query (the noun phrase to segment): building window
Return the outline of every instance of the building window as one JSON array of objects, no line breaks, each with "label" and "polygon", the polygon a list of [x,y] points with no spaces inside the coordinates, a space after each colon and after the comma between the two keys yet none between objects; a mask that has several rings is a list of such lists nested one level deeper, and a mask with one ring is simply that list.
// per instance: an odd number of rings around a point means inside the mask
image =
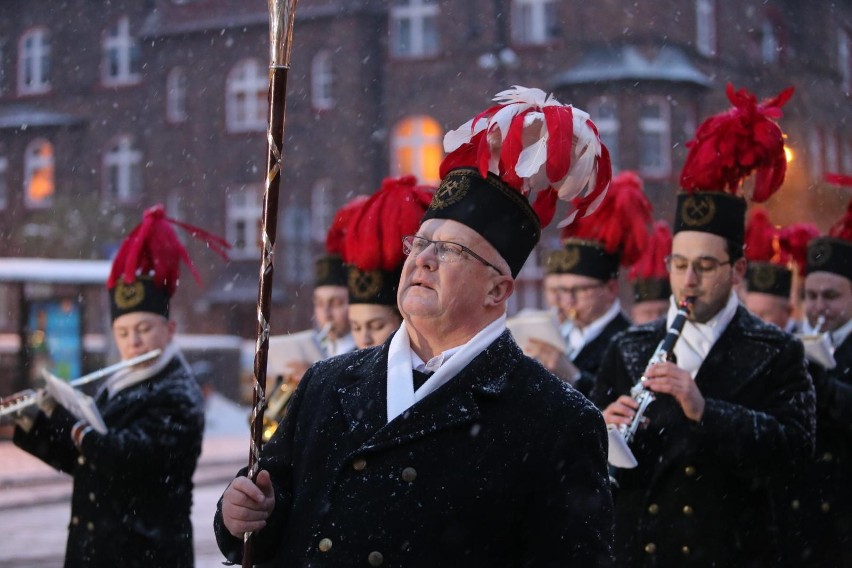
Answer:
[{"label": "building window", "polygon": [[166,105],[167,121],[174,123],[184,122],[187,118],[187,76],[185,70],[181,67],[175,67],[169,73],[167,77],[166,94]]},{"label": "building window", "polygon": [[717,47],[716,10],[715,0],[696,0],[696,48],[699,53],[705,56],[711,57],[716,55]]},{"label": "building window", "polygon": [[18,90],[20,94],[34,94],[47,92],[50,86],[51,51],[47,29],[39,28],[26,32],[21,38],[19,46],[18,73]]},{"label": "building window", "polygon": [[24,173],[25,203],[27,207],[38,208],[51,206],[55,187],[54,156],[54,150],[52,144],[45,140],[35,140],[27,146],[24,158]]},{"label": "building window", "polygon": [[640,172],[644,175],[650,177],[666,177],[671,173],[670,132],[670,109],[666,100],[655,97],[644,100],[641,104],[639,110],[639,124]]},{"label": "building window", "polygon": [[267,122],[267,101],[268,81],[267,72],[256,59],[241,61],[229,73],[226,86],[226,119],[227,127],[230,132],[250,132],[266,130]]},{"label": "building window", "polygon": [[433,119],[427,116],[417,116],[404,119],[394,128],[391,143],[391,174],[395,176],[406,175],[415,175],[421,183],[437,185],[440,181],[439,176],[439,168],[443,155],[442,139],[444,134],[440,125]]},{"label": "building window", "polygon": [[125,202],[138,198],[142,191],[142,156],[141,151],[134,147],[133,139],[129,136],[122,136],[104,153],[103,163],[105,190],[105,196],[118,201]]},{"label": "building window", "polygon": [[331,225],[335,211],[331,179],[321,179],[316,182],[311,192],[311,218],[312,238],[315,242],[324,243],[326,238],[328,229]]},{"label": "building window", "polygon": [[327,110],[334,107],[333,90],[333,74],[331,53],[328,51],[321,51],[313,57],[311,68],[311,100],[313,108],[317,110]]},{"label": "building window", "polygon": [[261,195],[262,189],[258,186],[241,187],[238,191],[228,191],[226,201],[226,237],[233,247],[229,251],[229,256],[234,260],[259,259],[262,243],[262,202]]},{"label": "building window", "polygon": [[852,95],[852,32],[848,29],[842,28],[839,30],[838,43],[838,59],[839,67],[842,83],[842,88],[846,95]]},{"label": "building window", "polygon": [[519,45],[534,45],[547,43],[555,36],[554,22],[558,22],[557,11],[557,3],[553,0],[514,0],[512,7],[512,41]]},{"label": "building window", "polygon": [[8,159],[4,154],[0,153],[0,209],[5,209],[8,205],[8,183],[7,179],[8,169]]},{"label": "building window", "polygon": [[603,143],[608,149],[610,156],[613,170],[618,172],[620,161],[619,135],[620,125],[618,117],[618,107],[616,101],[607,97],[601,97],[591,101],[589,108],[590,116],[597,129]]},{"label": "building window", "polygon": [[284,277],[286,282],[290,284],[306,284],[311,282],[313,278],[313,248],[311,242],[311,213],[306,207],[292,206],[284,210],[283,228],[284,250]]},{"label": "building window", "polygon": [[129,17],[121,17],[114,28],[109,29],[103,41],[102,78],[105,85],[123,85],[137,83],[140,77],[141,63],[141,53],[137,41],[130,34]]},{"label": "building window", "polygon": [[390,18],[391,52],[393,56],[403,58],[412,58],[437,55],[439,46],[438,23],[439,8],[438,0],[394,0],[391,7]]}]

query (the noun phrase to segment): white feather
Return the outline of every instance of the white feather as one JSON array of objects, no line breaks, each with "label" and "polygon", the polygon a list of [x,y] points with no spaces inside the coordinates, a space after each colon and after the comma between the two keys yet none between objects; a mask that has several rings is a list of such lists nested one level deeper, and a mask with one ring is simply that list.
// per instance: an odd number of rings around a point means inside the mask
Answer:
[{"label": "white feather", "polygon": [[547,134],[537,140],[531,145],[524,148],[520,153],[515,169],[517,175],[524,178],[531,177],[537,173],[546,161],[547,157]]},{"label": "white feather", "polygon": [[472,125],[473,119],[469,120],[458,128],[447,132],[444,137],[443,142],[444,151],[449,153],[457,149],[470,141],[473,135]]}]

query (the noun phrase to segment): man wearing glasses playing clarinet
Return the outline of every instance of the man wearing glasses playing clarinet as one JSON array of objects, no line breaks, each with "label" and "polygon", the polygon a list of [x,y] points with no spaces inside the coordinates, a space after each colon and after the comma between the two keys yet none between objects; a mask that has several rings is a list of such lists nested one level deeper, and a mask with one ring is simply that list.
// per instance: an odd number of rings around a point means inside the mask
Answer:
[{"label": "man wearing glasses playing clarinet", "polygon": [[[671,255],[666,260],[673,297],[667,318],[626,331],[613,339],[601,365],[592,394],[614,436],[627,427],[638,426],[629,447],[636,462],[615,464],[615,557],[620,566],[778,566],[782,560],[773,490],[781,485],[792,463],[811,455],[814,432],[814,389],[806,370],[802,343],[776,327],[764,323],[739,304],[734,288],[746,274],[743,246],[746,200],[739,194],[741,178],[758,169],[752,200],[766,199],[783,182],[783,134],[770,117],[776,117],[790,92],[759,105],[751,93],[729,89],[729,97],[736,107],[703,123],[692,143],[680,180],[685,191],[678,194]],[[655,350],[673,323],[678,304],[688,299],[691,309],[666,360],[649,365]],[[651,392],[653,399],[641,419],[636,415],[639,397],[629,391],[639,380],[638,394]],[[741,166],[737,156],[718,155],[718,147],[752,151]],[[766,134],[762,137],[745,136],[752,128]]]},{"label": "man wearing glasses playing clarinet", "polygon": [[71,514],[64,566],[178,567],[187,568],[194,566],[192,527],[190,516],[194,472],[201,449],[204,420],[204,402],[199,387],[173,339],[177,323],[169,318],[169,302],[177,287],[180,263],[185,260],[195,273],[187,253],[171,226],[175,223],[223,254],[228,244],[203,230],[166,218],[162,204],[146,210],[142,223],[125,239],[115,257],[108,283],[113,338],[122,360],[130,363],[154,354],[143,362],[126,367],[105,378],[94,398],[98,414],[88,414],[88,421],[47,396],[40,396],[37,404],[19,414],[13,443],[52,466],[73,476]]},{"label": "man wearing glasses playing clarinet", "polygon": [[[495,109],[481,115],[477,129],[468,124],[444,138],[449,153],[440,167],[442,181],[416,232],[398,244],[406,254],[396,300],[404,319],[398,331],[381,345],[322,361],[311,367],[299,385],[281,427],[261,451],[256,485],[243,472],[225,489],[214,523],[219,547],[231,561],[240,562],[244,534],[248,531],[253,560],[267,566],[380,566],[466,568],[606,566],[610,558],[611,506],[605,458],[605,427],[599,412],[586,398],[522,353],[506,327],[506,303],[514,288],[514,280],[554,212],[534,209],[521,187],[537,194],[568,176],[568,152],[589,157],[598,174],[564,190],[574,197],[586,186],[599,195],[609,182],[609,163],[595,158],[605,152],[585,113],[552,100],[544,112],[545,92],[517,87],[498,96],[505,116],[517,110],[509,130],[522,129],[527,118],[532,133],[542,131],[545,114],[562,124],[574,118],[574,144],[552,145],[550,176],[541,187],[528,178],[512,179],[505,170],[484,171],[476,158],[491,152],[493,167],[517,164],[518,154],[501,156],[500,125],[488,124]],[[545,163],[527,164],[530,176]]]}]

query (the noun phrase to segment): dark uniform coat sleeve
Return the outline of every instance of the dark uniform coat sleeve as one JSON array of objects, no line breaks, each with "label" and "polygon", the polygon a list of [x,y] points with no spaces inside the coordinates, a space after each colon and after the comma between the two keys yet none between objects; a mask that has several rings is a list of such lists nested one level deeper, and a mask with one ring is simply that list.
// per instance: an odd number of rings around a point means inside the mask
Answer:
[{"label": "dark uniform coat sleeve", "polygon": [[48,464],[74,476],[71,513],[65,567],[136,567],[192,567],[194,562],[191,520],[192,478],[201,450],[204,421],[204,403],[198,384],[176,359],[154,377],[120,391],[113,398],[99,397],[96,402],[109,432],[103,435],[93,431],[84,436],[80,452],[71,442],[70,431],[76,419],[59,405],[49,418],[41,412],[29,434],[16,427],[14,443]]},{"label": "dark uniform coat sleeve", "polygon": [[[792,462],[806,458],[813,451],[814,421],[814,389],[804,363],[803,347],[797,339],[761,321],[741,307],[705,359],[695,379],[707,403],[700,424],[688,420],[672,396],[659,395],[646,412],[648,427],[638,431],[631,446],[640,465],[634,469],[619,469],[615,475],[618,485],[615,498],[615,545],[617,566],[733,566],[772,565],[780,547],[769,480],[786,474]],[[638,380],[665,332],[663,319],[651,324],[632,328],[613,340],[602,365],[591,398],[601,409],[606,407]]]},{"label": "dark uniform coat sleeve", "polygon": [[[256,559],[272,566],[377,566],[494,568],[524,566],[603,566],[610,560],[611,504],[605,458],[607,437],[600,413],[585,398],[522,353],[507,331],[449,382],[386,425],[386,373],[389,341],[382,346],[320,362],[307,372],[277,433],[263,450],[260,465],[271,473],[277,504],[267,526],[252,537]],[[222,523],[221,502],[214,523],[219,546],[230,560],[240,562],[242,541],[230,535]]]},{"label": "dark uniform coat sleeve", "polygon": [[604,354],[612,338],[620,332],[625,330],[630,326],[630,322],[623,314],[619,313],[604,328],[598,336],[582,348],[572,362],[580,370],[581,374],[574,387],[588,397],[594,385],[594,380],[603,359]]}]

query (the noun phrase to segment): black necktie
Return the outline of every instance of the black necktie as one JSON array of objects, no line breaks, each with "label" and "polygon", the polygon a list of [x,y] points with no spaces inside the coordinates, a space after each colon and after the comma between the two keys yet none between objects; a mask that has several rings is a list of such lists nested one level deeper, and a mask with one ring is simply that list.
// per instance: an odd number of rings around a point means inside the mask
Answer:
[{"label": "black necktie", "polygon": [[423,372],[416,370],[412,371],[414,390],[416,391],[432,376],[433,372]]}]

